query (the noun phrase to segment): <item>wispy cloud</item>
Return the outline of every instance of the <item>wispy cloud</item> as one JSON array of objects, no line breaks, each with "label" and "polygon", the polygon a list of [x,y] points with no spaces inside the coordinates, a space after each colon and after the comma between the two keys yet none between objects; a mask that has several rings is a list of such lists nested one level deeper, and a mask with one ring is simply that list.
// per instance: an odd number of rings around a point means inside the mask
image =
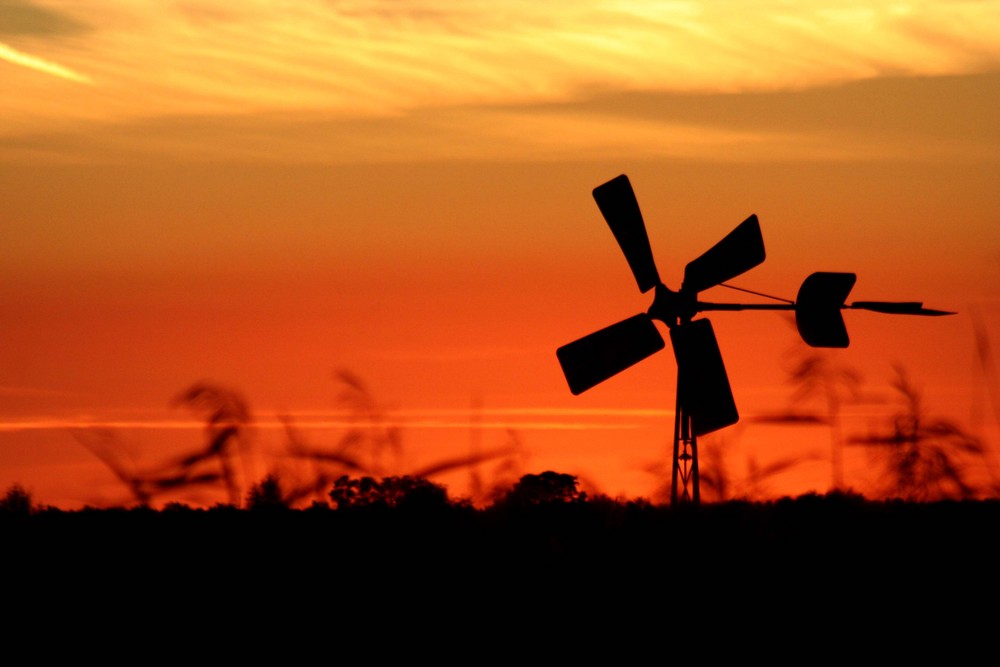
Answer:
[{"label": "wispy cloud", "polygon": [[[717,93],[621,92],[597,94],[566,102],[416,109],[392,118],[332,118],[319,112],[156,118],[126,123],[91,122],[65,132],[10,137],[0,144],[0,158],[57,154],[66,161],[127,161],[150,156],[191,161],[351,164],[448,160],[537,161],[605,157],[609,155],[710,159],[715,161],[784,160],[877,160],[994,159],[1000,146],[1000,126],[992,122],[993,103],[1000,91],[1000,72],[952,77],[887,77],[819,89],[774,91],[736,95]],[[481,356],[508,357],[525,353],[517,348],[486,349],[481,347],[437,352],[437,361],[456,361]],[[385,358],[413,357],[413,353],[388,350]],[[435,351],[423,351],[428,359]]]},{"label": "wispy cloud", "polygon": [[319,109],[351,114],[387,114],[414,107],[566,99],[592,89],[738,91],[798,87],[891,74],[962,73],[1000,66],[1000,6],[984,2],[906,3],[891,1],[840,2],[835,10],[809,2],[793,3],[763,0],[735,4],[713,0],[682,2],[641,2],[594,0],[570,3],[541,3],[525,0],[456,3],[444,0],[324,2],[275,3],[265,0],[247,0],[237,5],[224,0],[139,6],[128,0],[95,0],[86,4],[87,22],[93,26],[75,56],[108,85],[99,101],[115,114],[139,116],[162,113],[203,113]]},{"label": "wispy cloud", "polygon": [[0,59],[8,62],[63,79],[85,84],[93,84],[92,80],[87,76],[62,65],[17,50],[4,43],[0,42]]},{"label": "wispy cloud", "polygon": [[[100,150],[119,146],[123,155],[171,154],[189,159],[351,161],[366,155],[375,160],[523,158],[539,155],[588,159],[615,150],[641,156],[758,158],[760,146],[774,147],[766,156],[838,158],[846,152],[840,139],[818,145],[796,131],[698,124],[668,117],[642,119],[612,114],[553,113],[552,108],[616,94],[705,96],[800,90],[874,78],[957,75],[1000,69],[1000,4],[985,2],[907,3],[889,0],[825,3],[760,0],[738,3],[709,0],[672,1],[584,0],[562,3],[427,0],[276,3],[270,0],[180,2],[138,5],[130,0],[94,0],[83,5],[65,5],[58,17],[88,27],[69,36],[36,33],[4,49],[2,59],[68,80],[99,84],[81,88],[70,105],[49,89],[21,76],[11,81],[0,106],[0,132],[8,146],[64,126],[82,143],[112,127]],[[217,119],[209,142],[174,126],[195,124]],[[16,148],[24,155],[48,155],[43,147]]]}]

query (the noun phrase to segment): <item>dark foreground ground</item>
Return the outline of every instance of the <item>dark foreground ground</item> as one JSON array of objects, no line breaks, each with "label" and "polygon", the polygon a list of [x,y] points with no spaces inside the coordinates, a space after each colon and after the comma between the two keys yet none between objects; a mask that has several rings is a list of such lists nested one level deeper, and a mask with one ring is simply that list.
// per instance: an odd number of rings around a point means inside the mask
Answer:
[{"label": "dark foreground ground", "polygon": [[263,651],[281,661],[396,662],[533,665],[539,662],[623,665],[676,662],[828,665],[846,661],[924,664],[928,655],[946,657],[948,664],[996,662],[1000,502],[874,503],[851,497],[813,496],[764,504],[730,503],[675,510],[640,503],[582,502],[473,510],[466,507],[332,510],[134,509],[0,515],[0,557],[5,645],[27,642],[34,656],[56,651],[121,661],[162,662],[167,654],[185,662],[261,662]]},{"label": "dark foreground ground", "polygon": [[570,609],[569,600],[670,605],[682,602],[708,611],[781,600],[843,600],[853,606],[894,608],[931,601],[958,609],[971,602],[996,606],[1000,568],[1000,501],[974,501],[928,503],[870,502],[856,497],[810,496],[767,503],[728,503],[676,510],[641,503],[589,502],[475,510],[468,508],[257,510],[216,509],[37,511],[29,515],[0,514],[3,565],[9,590],[33,589],[124,599],[137,608],[154,607],[168,601],[216,603],[224,607],[272,597],[291,609],[314,600],[368,599],[372,596],[446,600],[451,604],[481,605],[500,600],[517,603],[526,614],[551,606]]}]

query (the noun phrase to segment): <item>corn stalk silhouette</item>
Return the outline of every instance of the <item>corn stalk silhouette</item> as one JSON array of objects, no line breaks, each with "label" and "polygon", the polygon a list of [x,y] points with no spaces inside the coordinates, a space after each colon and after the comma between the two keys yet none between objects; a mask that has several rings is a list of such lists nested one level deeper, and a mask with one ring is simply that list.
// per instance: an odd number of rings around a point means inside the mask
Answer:
[{"label": "corn stalk silhouette", "polygon": [[885,430],[851,438],[848,443],[873,449],[881,453],[887,468],[885,495],[917,501],[927,501],[954,498],[971,498],[978,492],[967,480],[965,466],[970,456],[981,457],[985,451],[980,440],[949,420],[928,417],[921,396],[902,367],[896,366],[892,386],[899,396],[900,404]]}]

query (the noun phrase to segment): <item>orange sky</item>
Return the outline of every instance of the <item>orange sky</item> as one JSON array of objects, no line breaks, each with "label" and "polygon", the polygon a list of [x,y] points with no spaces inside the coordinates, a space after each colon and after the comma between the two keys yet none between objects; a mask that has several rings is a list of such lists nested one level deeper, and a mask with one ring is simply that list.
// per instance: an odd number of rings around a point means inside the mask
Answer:
[{"label": "orange sky", "polygon": [[[334,369],[351,369],[403,427],[400,473],[443,458],[520,441],[523,473],[551,468],[580,475],[608,494],[651,495],[658,480],[644,469],[661,460],[671,437],[675,366],[668,350],[579,397],[570,396],[555,358],[556,347],[648,308],[590,195],[592,188],[624,171],[635,186],[662,278],[677,289],[685,265],[753,212],[760,217],[768,260],[733,283],[790,299],[813,270],[852,271],[859,275],[851,300],[917,300],[961,314],[936,319],[846,313],[852,345],[833,358],[860,371],[881,403],[850,406],[848,429],[863,432],[886,421],[893,364],[901,364],[924,393],[927,411],[954,419],[1000,447],[974,342],[974,317],[997,345],[1000,231],[1000,9],[994,3],[837,3],[603,2],[545,3],[348,2],[142,3],[113,0],[80,3],[11,1],[0,7],[0,489],[20,481],[41,501],[66,506],[123,500],[126,492],[67,429],[80,423],[113,422],[141,468],[202,443],[196,424],[166,429],[161,422],[193,417],[168,405],[176,392],[205,378],[242,391],[260,423],[254,439],[253,475],[287,463],[276,414],[297,412],[301,420],[339,417]],[[756,464],[793,457],[801,462],[761,491],[798,493],[830,484],[826,430],[764,428],[751,418],[786,407],[789,356],[805,349],[778,313],[721,313],[712,317],[744,421],[715,438],[737,483]],[[864,491],[877,482],[866,459],[859,457],[847,480]],[[316,445],[337,441],[342,426],[310,431]],[[741,301],[739,293],[715,289],[705,300]],[[462,494],[465,476],[445,480]]]}]

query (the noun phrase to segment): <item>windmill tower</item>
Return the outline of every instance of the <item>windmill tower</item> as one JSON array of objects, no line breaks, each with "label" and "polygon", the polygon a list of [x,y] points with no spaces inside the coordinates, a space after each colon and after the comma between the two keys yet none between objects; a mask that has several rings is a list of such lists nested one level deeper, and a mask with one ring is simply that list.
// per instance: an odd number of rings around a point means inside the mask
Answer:
[{"label": "windmill tower", "polygon": [[572,393],[576,396],[666,347],[653,319],[661,321],[668,327],[677,367],[671,503],[699,503],[698,437],[736,423],[739,417],[716,337],[708,318],[694,319],[703,311],[770,310],[793,310],[802,340],[814,347],[848,347],[849,341],[841,309],[862,309],[895,314],[943,315],[952,313],[926,309],[918,302],[845,302],[857,278],[851,273],[814,273],[805,279],[795,301],[770,297],[782,303],[768,304],[709,303],[698,300],[698,293],[724,283],[764,262],[765,254],[758,218],[752,214],[712,248],[686,265],[680,290],[671,290],[660,280],[636,197],[627,176],[621,175],[595,188],[592,194],[629,265],[642,294],[653,290],[653,302],[647,311],[597,331],[557,349],[557,356]]}]

